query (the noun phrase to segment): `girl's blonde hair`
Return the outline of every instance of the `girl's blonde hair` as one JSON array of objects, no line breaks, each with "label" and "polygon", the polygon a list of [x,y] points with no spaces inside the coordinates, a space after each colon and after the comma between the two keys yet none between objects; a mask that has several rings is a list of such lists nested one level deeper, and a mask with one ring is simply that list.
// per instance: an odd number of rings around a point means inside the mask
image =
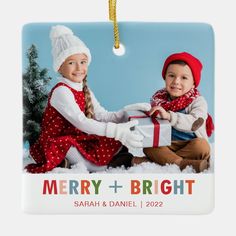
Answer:
[{"label": "girl's blonde hair", "polygon": [[92,118],[90,119],[94,118],[94,107],[92,103],[91,96],[90,92],[87,85],[87,76],[86,76],[83,81],[83,90],[85,97],[85,114],[87,118]]}]

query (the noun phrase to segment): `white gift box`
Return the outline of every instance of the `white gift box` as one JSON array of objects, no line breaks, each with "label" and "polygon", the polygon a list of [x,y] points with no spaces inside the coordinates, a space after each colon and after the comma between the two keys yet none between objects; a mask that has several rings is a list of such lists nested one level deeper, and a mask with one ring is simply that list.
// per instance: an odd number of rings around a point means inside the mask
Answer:
[{"label": "white gift box", "polygon": [[134,130],[144,136],[143,145],[144,149],[146,147],[153,147],[166,146],[171,145],[171,126],[169,121],[157,118],[154,118],[150,117],[143,112],[141,111],[126,111],[126,120],[133,120],[137,119],[139,121],[138,125],[134,127]]}]

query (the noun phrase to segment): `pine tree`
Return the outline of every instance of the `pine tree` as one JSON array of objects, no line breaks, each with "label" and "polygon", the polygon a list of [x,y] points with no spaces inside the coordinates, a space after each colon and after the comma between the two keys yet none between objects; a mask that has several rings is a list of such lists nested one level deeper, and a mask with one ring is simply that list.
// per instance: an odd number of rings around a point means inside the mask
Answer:
[{"label": "pine tree", "polygon": [[40,126],[42,119],[42,115],[46,105],[48,96],[47,86],[51,79],[52,78],[47,75],[49,70],[45,68],[43,69],[40,68],[37,62],[38,54],[36,46],[32,44],[28,50],[26,55],[28,60],[29,65],[28,66],[25,73],[23,75],[23,140],[24,142],[28,141],[30,145],[34,143],[37,139],[39,135],[40,131]]}]

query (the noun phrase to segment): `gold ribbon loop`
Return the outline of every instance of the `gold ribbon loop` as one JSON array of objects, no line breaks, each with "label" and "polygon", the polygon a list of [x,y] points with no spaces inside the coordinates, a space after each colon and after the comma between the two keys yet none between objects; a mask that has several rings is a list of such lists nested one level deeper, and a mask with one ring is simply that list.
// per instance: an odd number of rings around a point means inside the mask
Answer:
[{"label": "gold ribbon loop", "polygon": [[116,17],[116,0],[109,0],[109,20],[113,21],[113,25],[114,37],[114,46],[116,49],[119,48],[120,44],[119,38],[119,34],[118,25]]}]

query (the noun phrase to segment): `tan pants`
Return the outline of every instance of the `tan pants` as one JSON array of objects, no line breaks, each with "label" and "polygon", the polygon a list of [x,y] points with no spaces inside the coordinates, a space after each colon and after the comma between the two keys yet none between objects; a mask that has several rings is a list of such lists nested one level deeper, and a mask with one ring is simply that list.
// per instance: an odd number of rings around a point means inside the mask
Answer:
[{"label": "tan pants", "polygon": [[210,147],[206,139],[200,138],[196,138],[191,140],[185,141],[172,141],[170,146],[166,146],[155,148],[144,148],[144,152],[146,156],[154,162],[155,162],[161,165],[170,164],[179,164],[183,159],[196,160],[202,160],[204,159],[208,161],[210,157]]}]

